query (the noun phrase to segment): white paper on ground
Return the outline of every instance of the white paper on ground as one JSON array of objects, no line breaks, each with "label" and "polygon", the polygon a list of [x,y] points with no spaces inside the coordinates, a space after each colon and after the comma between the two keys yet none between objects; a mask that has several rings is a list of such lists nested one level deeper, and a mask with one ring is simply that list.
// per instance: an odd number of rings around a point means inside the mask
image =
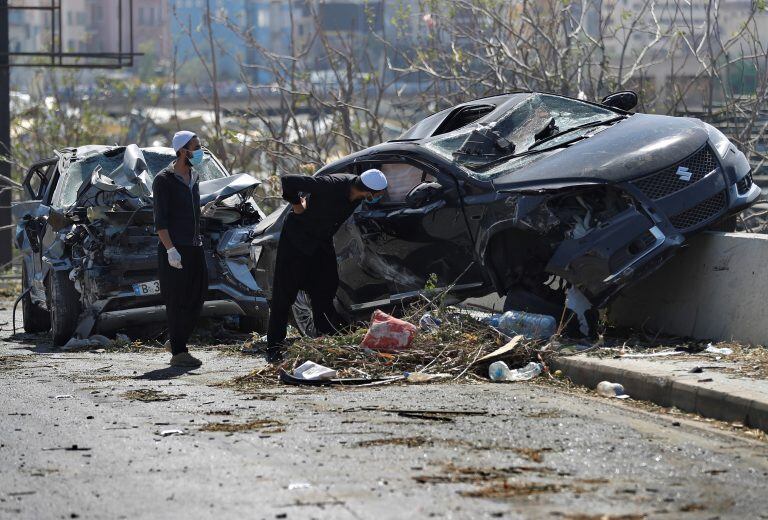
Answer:
[{"label": "white paper on ground", "polygon": [[325,380],[337,377],[337,371],[310,361],[307,361],[294,370],[294,376],[306,380]]}]

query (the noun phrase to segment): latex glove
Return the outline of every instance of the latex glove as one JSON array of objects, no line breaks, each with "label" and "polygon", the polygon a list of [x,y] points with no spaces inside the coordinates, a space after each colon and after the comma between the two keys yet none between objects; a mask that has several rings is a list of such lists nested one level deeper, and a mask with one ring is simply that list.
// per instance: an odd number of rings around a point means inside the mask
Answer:
[{"label": "latex glove", "polygon": [[216,200],[213,200],[206,204],[201,208],[201,216],[204,217],[210,217],[214,215],[216,208]]},{"label": "latex glove", "polygon": [[167,254],[168,260],[169,265],[177,269],[182,269],[181,256],[174,246],[173,248],[167,250]]}]

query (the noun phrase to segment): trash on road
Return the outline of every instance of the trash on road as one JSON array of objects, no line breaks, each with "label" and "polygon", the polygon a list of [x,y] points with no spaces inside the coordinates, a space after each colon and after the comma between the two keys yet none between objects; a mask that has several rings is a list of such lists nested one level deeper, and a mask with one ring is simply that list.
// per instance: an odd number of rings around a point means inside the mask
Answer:
[{"label": "trash on road", "polygon": [[311,361],[307,361],[294,370],[294,376],[300,379],[309,380],[329,380],[337,377],[337,371]]},{"label": "trash on road", "polygon": [[704,350],[707,353],[723,355],[727,356],[733,354],[733,350],[731,348],[725,347],[720,348],[716,347],[710,342]]},{"label": "trash on road", "polygon": [[557,329],[557,322],[554,317],[540,314],[536,314],[520,311],[508,311],[500,315],[493,315],[483,320],[483,322],[493,327],[510,336],[522,335],[529,339],[547,339],[556,333]]},{"label": "trash on road", "polygon": [[542,367],[540,363],[530,362],[522,368],[511,370],[504,361],[496,361],[489,366],[489,376],[492,381],[502,382],[507,381],[524,381],[533,379],[542,372]]},{"label": "trash on road", "polygon": [[370,326],[360,346],[376,351],[387,352],[398,352],[408,347],[411,343],[416,335],[417,329],[414,325],[405,321],[389,315],[377,309],[373,314]]},{"label": "trash on road", "polygon": [[342,386],[346,385],[353,386],[380,384],[385,384],[405,379],[405,376],[401,375],[379,378],[343,378],[321,379],[305,379],[293,376],[284,370],[280,368],[279,375],[280,381],[286,384],[302,386],[324,386],[337,385]]},{"label": "trash on road", "polygon": [[662,357],[666,357],[675,355],[679,355],[688,354],[688,352],[680,350],[676,350],[672,349],[658,352],[648,353],[644,353],[624,354],[619,357],[626,358],[645,358]]},{"label": "trash on road", "polygon": [[64,394],[60,395],[56,395],[55,398],[56,399],[70,399],[74,397],[73,395],[69,394]]},{"label": "trash on road", "polygon": [[404,372],[405,381],[412,383],[421,383],[430,382],[439,379],[446,379],[452,377],[451,374],[441,373],[434,374],[430,374],[422,372]]},{"label": "trash on road", "polygon": [[293,483],[288,484],[288,490],[307,489],[312,487],[310,483],[302,482],[297,482]]},{"label": "trash on road", "polygon": [[61,348],[66,351],[82,348],[101,347],[107,346],[111,343],[110,339],[102,335],[93,335],[87,338],[79,338],[73,337],[65,344]]},{"label": "trash on road", "polygon": [[160,432],[159,431],[160,436],[165,437],[175,435],[185,435],[184,431],[180,429],[167,429],[169,430],[164,430]]},{"label": "trash on road", "polygon": [[429,333],[437,331],[442,323],[443,321],[433,316],[429,313],[425,313],[419,321],[419,325],[422,331]]},{"label": "trash on road", "polygon": [[596,390],[597,394],[604,397],[610,397],[624,399],[629,398],[629,395],[626,394],[623,385],[618,383],[614,383],[607,381],[602,381],[597,385]]}]

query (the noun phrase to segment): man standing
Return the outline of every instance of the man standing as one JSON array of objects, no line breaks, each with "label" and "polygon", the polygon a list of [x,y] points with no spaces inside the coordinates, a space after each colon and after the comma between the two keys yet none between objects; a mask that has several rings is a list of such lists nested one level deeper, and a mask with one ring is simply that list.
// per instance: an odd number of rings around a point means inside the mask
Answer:
[{"label": "man standing", "polygon": [[315,329],[320,334],[333,334],[338,323],[333,301],[338,285],[337,261],[333,243],[333,236],[346,219],[351,215],[362,200],[375,204],[379,201],[387,187],[387,179],[381,171],[372,168],[359,176],[348,174],[335,174],[315,176],[292,175],[281,177],[283,198],[291,204],[292,208],[282,229],[277,252],[267,337],[267,361],[273,363],[282,360],[281,348],[284,344],[290,309],[300,289],[306,290],[311,301]]},{"label": "man standing", "polygon": [[[155,228],[159,238],[158,251],[159,281],[162,296],[165,301],[171,354],[170,365],[186,367],[198,367],[203,363],[188,352],[187,343],[201,312],[208,285],[207,271],[200,233],[200,219],[201,213],[198,177],[193,168],[201,164],[204,157],[200,142],[194,132],[180,131],[174,135],[172,145],[177,157],[167,168],[156,175],[153,184],[153,199]],[[209,204],[202,211],[203,215],[212,210]]]}]

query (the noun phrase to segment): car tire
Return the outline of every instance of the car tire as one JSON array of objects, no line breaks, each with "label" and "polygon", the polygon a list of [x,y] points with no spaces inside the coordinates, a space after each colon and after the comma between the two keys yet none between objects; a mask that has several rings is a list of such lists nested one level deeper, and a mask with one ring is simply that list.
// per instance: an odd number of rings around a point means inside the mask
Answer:
[{"label": "car tire", "polygon": [[62,346],[71,338],[75,331],[78,323],[78,319],[81,311],[80,296],[73,283],[68,276],[68,271],[51,271],[49,278],[49,288],[51,327],[54,346]]},{"label": "car tire", "polygon": [[255,316],[244,315],[239,317],[239,325],[238,327],[239,331],[248,333],[255,332],[262,334],[266,334],[269,320],[268,313],[265,313]]},{"label": "car tire", "polygon": [[295,326],[302,336],[309,337],[317,337],[312,311],[311,300],[308,294],[304,291],[299,291],[296,300],[291,308],[293,325]]},{"label": "car tire", "polygon": [[[21,301],[22,307],[23,327],[25,332],[32,333],[47,332],[51,328],[50,315],[48,311],[41,308],[33,302],[30,295],[26,294]],[[22,291],[26,291],[31,286],[26,269],[26,264],[22,260]]]}]

